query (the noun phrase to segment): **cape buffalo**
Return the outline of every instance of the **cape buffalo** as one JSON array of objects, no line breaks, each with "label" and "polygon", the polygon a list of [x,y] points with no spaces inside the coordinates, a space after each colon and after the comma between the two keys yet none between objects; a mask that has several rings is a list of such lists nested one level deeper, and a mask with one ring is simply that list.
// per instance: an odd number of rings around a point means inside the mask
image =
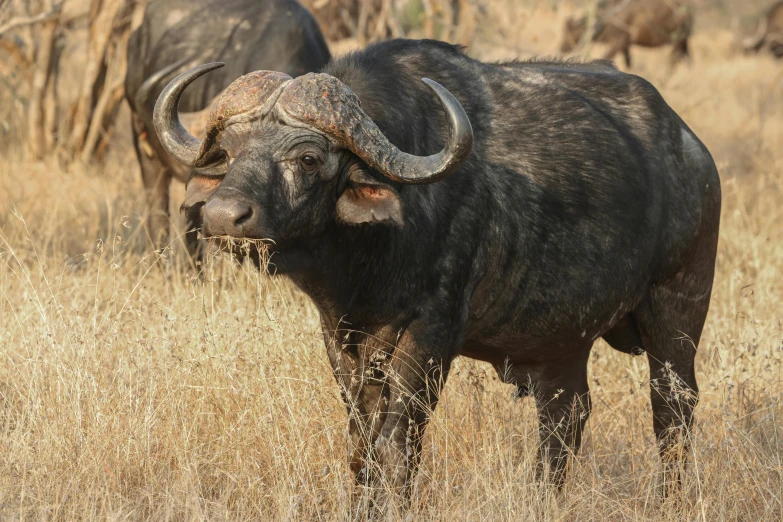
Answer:
[{"label": "cape buffalo", "polygon": [[757,52],[767,46],[777,59],[783,57],[783,1],[779,1],[772,5],[760,18],[755,35],[746,39],[742,44],[746,52]]},{"label": "cape buffalo", "polygon": [[[608,44],[609,48],[605,55],[605,59],[611,59],[619,52],[623,52],[626,66],[631,67],[630,48],[632,44],[647,47],[657,47],[673,43],[672,62],[676,61],[688,55],[688,39],[691,33],[693,22],[693,15],[686,3],[679,0],[605,0],[598,3],[594,28],[591,41]],[[580,43],[588,25],[588,16],[583,16],[577,19],[568,18],[565,24],[561,52],[570,52]]]},{"label": "cape buffalo", "polygon": [[[193,86],[182,99],[180,108],[184,111],[197,111],[203,108],[236,77],[257,69],[275,69],[293,76],[319,70],[330,58],[328,48],[316,23],[310,13],[294,0],[152,0],[146,8],[141,26],[131,35],[128,46],[128,70],[125,81],[126,96],[132,111],[133,135],[149,209],[149,231],[156,246],[161,246],[168,232],[169,185],[172,177],[184,182],[189,172],[171,159],[159,144],[152,125],[152,113],[155,101],[166,82],[161,80],[173,77],[175,72],[190,61],[193,65],[213,60],[224,60],[230,64],[225,70]],[[196,234],[192,232],[186,237],[191,252],[196,246]],[[189,219],[189,230],[199,224]],[[197,122],[197,114],[189,119]]]},{"label": "cape buffalo", "polygon": [[677,484],[698,391],[693,362],[711,296],[721,200],[718,172],[708,150],[647,80],[620,72],[606,62],[516,62],[489,65],[468,57],[456,46],[430,40],[390,40],[334,60],[320,73],[293,78],[280,72],[258,71],[235,80],[213,104],[201,141],[188,134],[178,120],[177,103],[188,84],[222,64],[204,64],[178,76],[164,90],[155,106],[155,127],[167,152],[195,172],[187,184],[188,204],[202,206],[205,235],[265,240],[275,272],[286,275],[313,300],[321,316],[326,349],[349,410],[350,467],[360,481],[386,484],[406,498],[419,455],[422,432],[455,357],[461,355],[492,363],[503,380],[536,397],[542,437],[540,456],[556,485],[563,484],[567,454],[578,449],[590,406],[586,365],[592,345],[599,336],[620,351],[648,353],[654,425],[666,471],[666,484]]}]

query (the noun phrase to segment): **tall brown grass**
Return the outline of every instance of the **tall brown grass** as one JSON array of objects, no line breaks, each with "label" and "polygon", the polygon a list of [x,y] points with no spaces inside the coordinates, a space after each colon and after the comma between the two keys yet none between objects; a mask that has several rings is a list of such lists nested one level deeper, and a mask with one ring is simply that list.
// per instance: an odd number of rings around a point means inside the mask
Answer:
[{"label": "tall brown grass", "polygon": [[[0,520],[344,520],[351,517],[350,482],[345,461],[345,412],[327,361],[316,311],[292,285],[219,257],[209,263],[204,279],[197,278],[176,238],[165,252],[151,252],[144,228],[136,160],[128,147],[117,147],[105,165],[61,170],[55,162],[27,162],[7,146],[0,167]],[[692,459],[681,498],[662,503],[656,494],[659,466],[650,416],[647,360],[621,354],[598,342],[589,364],[594,406],[583,449],[562,495],[539,489],[533,480],[537,434],[532,401],[515,400],[488,365],[458,359],[427,433],[421,469],[416,482],[409,520],[633,520],[774,521],[783,519],[783,305],[783,88],[780,64],[767,57],[746,58],[733,51],[729,32],[706,28],[693,39],[693,63],[666,70],[666,51],[633,51],[638,64],[633,71],[650,79],[711,149],[721,169],[724,199],[719,256],[711,309],[697,359],[701,396],[693,438]],[[522,31],[510,36],[484,35],[471,52],[494,59],[516,54],[554,51],[561,16],[545,7],[520,13],[528,17]]]}]

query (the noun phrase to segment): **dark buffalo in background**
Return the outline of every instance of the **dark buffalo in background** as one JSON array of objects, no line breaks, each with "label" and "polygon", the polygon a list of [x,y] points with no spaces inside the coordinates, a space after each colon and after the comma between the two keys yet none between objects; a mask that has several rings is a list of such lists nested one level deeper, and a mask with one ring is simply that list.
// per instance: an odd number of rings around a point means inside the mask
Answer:
[{"label": "dark buffalo in background", "polygon": [[201,142],[186,134],[178,122],[177,103],[188,84],[217,65],[203,65],[179,76],[163,92],[155,108],[155,127],[172,156],[189,167],[205,169],[188,183],[190,204],[202,207],[206,235],[270,239],[271,263],[310,296],[320,312],[327,352],[349,412],[350,466],[359,481],[389,486],[406,498],[420,453],[422,433],[455,357],[461,355],[489,362],[522,395],[535,394],[541,424],[540,474],[548,468],[555,483],[562,484],[567,454],[578,449],[590,409],[587,364],[593,342],[600,337],[622,352],[647,354],[650,367],[653,425],[665,466],[665,485],[678,485],[697,395],[694,359],[710,301],[719,228],[721,197],[719,176],[710,153],[652,85],[640,77],[622,73],[606,63],[520,62],[487,65],[464,55],[458,47],[434,41],[391,40],[332,61],[324,72],[295,78],[264,70],[239,78],[215,101]]},{"label": "dark buffalo in background", "polygon": [[748,38],[743,42],[743,46],[746,52],[751,53],[759,52],[762,48],[766,47],[778,58],[783,58],[783,0],[773,4],[760,16],[754,36]]},{"label": "dark buffalo in background", "polygon": [[[128,46],[128,70],[125,82],[126,96],[132,110],[133,134],[149,208],[149,231],[156,246],[164,245],[169,226],[169,187],[172,177],[184,182],[190,173],[167,155],[157,139],[152,124],[152,113],[156,98],[169,79],[190,66],[207,61],[222,60],[228,64],[225,69],[194,85],[181,100],[180,110],[187,112],[199,111],[235,79],[248,72],[261,69],[274,69],[295,76],[321,69],[330,58],[328,47],[313,16],[295,0],[152,0],[146,8],[141,26],[131,35]],[[196,234],[191,232],[186,239],[192,252],[196,244]],[[189,230],[199,225],[189,217]],[[190,121],[199,121],[199,115],[191,115]]]},{"label": "dark buffalo in background", "polygon": [[[593,33],[590,40],[609,45],[603,58],[612,59],[618,52],[622,52],[627,66],[631,66],[630,49],[632,45],[647,47],[657,47],[672,44],[672,63],[689,55],[688,42],[693,26],[693,14],[687,3],[679,0],[605,0],[597,3]],[[581,41],[588,26],[588,16],[567,19],[564,27],[561,51],[565,53],[572,51]]]}]

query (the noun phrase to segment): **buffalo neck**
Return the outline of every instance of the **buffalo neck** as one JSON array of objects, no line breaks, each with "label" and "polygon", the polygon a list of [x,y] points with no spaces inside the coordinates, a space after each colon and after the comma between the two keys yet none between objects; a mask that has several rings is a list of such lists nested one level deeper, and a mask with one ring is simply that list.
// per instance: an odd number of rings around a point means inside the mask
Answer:
[{"label": "buffalo neck", "polygon": [[438,244],[436,239],[423,241],[424,237],[434,238],[433,223],[406,224],[404,229],[385,224],[350,226],[334,223],[325,233],[314,239],[283,252],[279,256],[286,263],[284,273],[313,300],[318,308],[352,316],[354,321],[369,323],[381,323],[390,321],[419,301],[416,297],[426,292],[437,283],[431,272],[437,261]]}]

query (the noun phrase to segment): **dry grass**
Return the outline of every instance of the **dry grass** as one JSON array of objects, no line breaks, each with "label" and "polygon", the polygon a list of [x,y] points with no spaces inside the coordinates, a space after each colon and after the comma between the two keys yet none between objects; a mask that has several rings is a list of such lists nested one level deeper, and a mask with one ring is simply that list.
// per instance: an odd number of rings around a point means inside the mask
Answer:
[{"label": "dry grass", "polygon": [[[283,280],[268,278],[219,258],[212,263],[203,283],[194,278],[177,243],[162,255],[149,252],[140,213],[143,208],[135,160],[128,148],[118,148],[105,166],[63,171],[54,163],[27,163],[7,146],[0,175],[0,520],[78,519],[343,520],[351,517],[344,433],[345,413],[326,358],[316,312],[306,299]],[[537,433],[531,400],[516,401],[487,365],[459,359],[428,431],[410,519],[414,520],[635,520],[771,521],[783,519],[783,408],[780,403],[783,347],[783,91],[780,65],[765,57],[745,58],[732,52],[728,32],[707,28],[695,37],[693,64],[666,71],[666,51],[634,51],[638,73],[648,77],[712,149],[723,176],[724,206],[715,290],[696,366],[701,390],[692,460],[682,501],[660,504],[654,489],[659,469],[652,433],[645,357],[627,357],[598,342],[589,368],[595,408],[567,490],[559,497],[537,490],[533,477]],[[473,52],[494,58],[522,52],[554,52],[561,16],[543,8],[528,13],[527,30],[499,43],[485,35]]]}]

